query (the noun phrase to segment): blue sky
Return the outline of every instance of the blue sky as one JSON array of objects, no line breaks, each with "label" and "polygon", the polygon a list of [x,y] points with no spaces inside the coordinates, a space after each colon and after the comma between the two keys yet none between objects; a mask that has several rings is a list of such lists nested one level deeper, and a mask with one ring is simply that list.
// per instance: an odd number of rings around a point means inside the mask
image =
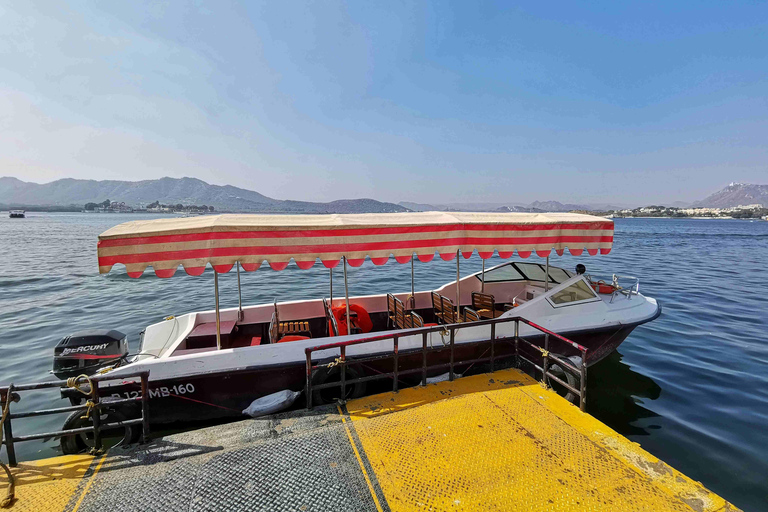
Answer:
[{"label": "blue sky", "polygon": [[0,5],[0,174],[42,183],[63,177],[137,180],[168,176],[194,176],[213,183],[246,187],[276,198],[326,201],[340,198],[369,197],[387,201],[511,203],[553,199],[568,202],[656,203],[699,199],[733,181],[768,183],[768,8],[766,2],[378,2],[328,2],[17,2]]}]

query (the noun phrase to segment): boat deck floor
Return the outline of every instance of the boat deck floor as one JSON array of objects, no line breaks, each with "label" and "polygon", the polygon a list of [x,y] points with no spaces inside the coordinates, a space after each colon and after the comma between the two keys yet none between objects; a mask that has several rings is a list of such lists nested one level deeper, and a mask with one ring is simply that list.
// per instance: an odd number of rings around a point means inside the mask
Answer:
[{"label": "boat deck floor", "polygon": [[102,457],[67,456],[19,464],[14,470],[17,480],[17,498],[12,511],[226,511],[237,510],[290,511],[365,510],[565,510],[702,511],[737,510],[732,505],[648,453],[518,370],[506,370],[349,401],[345,408],[326,406],[310,411],[298,411],[171,435],[131,449],[114,448]]}]

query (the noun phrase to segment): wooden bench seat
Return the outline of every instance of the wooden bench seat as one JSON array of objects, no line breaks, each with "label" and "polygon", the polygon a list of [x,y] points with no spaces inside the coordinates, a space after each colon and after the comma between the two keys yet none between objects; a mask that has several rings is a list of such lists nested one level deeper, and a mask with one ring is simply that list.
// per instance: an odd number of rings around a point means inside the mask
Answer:
[{"label": "wooden bench seat", "polygon": [[388,318],[389,326],[399,329],[406,329],[424,327],[425,325],[423,318],[414,311],[407,311],[403,302],[391,294],[387,294],[388,314]]},{"label": "wooden bench seat", "polygon": [[481,318],[491,319],[500,317],[504,312],[496,309],[496,303],[493,295],[477,292],[472,292],[472,307]]},{"label": "wooden bench seat", "polygon": [[455,306],[451,300],[433,291],[431,294],[433,309],[436,318],[440,324],[448,324],[459,323],[463,320],[458,315]]},{"label": "wooden bench seat", "polygon": [[283,337],[290,337],[290,341],[301,339],[307,339],[311,337],[311,332],[309,326],[309,322],[305,321],[300,321],[280,322],[278,309],[276,301],[274,301],[274,312],[269,327],[269,335],[271,344],[280,342]]}]

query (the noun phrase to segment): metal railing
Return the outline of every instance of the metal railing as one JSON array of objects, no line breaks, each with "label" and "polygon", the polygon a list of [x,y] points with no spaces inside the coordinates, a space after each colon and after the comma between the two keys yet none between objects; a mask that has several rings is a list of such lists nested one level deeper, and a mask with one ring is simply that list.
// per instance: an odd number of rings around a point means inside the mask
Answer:
[{"label": "metal railing", "polygon": [[[123,379],[140,376],[141,384],[141,394],[132,398],[101,400],[99,383],[116,379],[108,375],[88,377],[92,384],[88,392],[82,395],[88,400],[84,404],[48,409],[20,412],[10,412],[10,407],[3,426],[4,431],[3,442],[6,447],[10,466],[17,466],[15,443],[42,439],[55,438],[84,433],[92,432],[94,437],[94,445],[92,449],[96,452],[103,450],[102,430],[142,424],[141,443],[149,439],[148,404],[148,386],[149,370],[119,376]],[[14,437],[11,420],[47,415],[64,413],[84,410],[92,422],[91,426]],[[0,407],[5,408],[7,402],[19,402],[21,398],[17,392],[55,388],[73,388],[73,381],[64,380],[47,382],[0,387]],[[141,403],[141,418],[101,424],[100,411],[104,408]]]},{"label": "metal railing", "polygon": [[[520,367],[523,360],[530,364],[542,374],[542,385],[549,387],[552,380],[579,397],[579,406],[582,411],[586,409],[587,355],[586,348],[564,337],[521,317],[489,319],[473,322],[426,327],[321,345],[306,348],[306,378],[305,393],[308,410],[313,407],[313,391],[337,387],[341,390],[341,401],[345,399],[347,386],[370,381],[388,378],[393,379],[392,392],[398,392],[400,377],[421,373],[421,386],[426,386],[428,370],[449,368],[449,381],[455,380],[455,367],[480,363],[489,363],[491,372],[496,371],[497,349],[499,342],[514,346],[514,353],[500,357],[515,357],[516,366]],[[456,331],[477,326],[489,326],[489,338],[457,343],[462,348],[483,345],[490,345],[481,357],[455,361]],[[408,355],[421,353],[421,367],[400,370],[400,338],[418,336],[422,338],[421,349],[411,349]],[[392,358],[392,371],[369,375],[347,380],[346,371],[347,365],[358,365]],[[347,347],[383,341],[393,340],[392,352],[347,358]],[[581,362],[578,366],[566,357],[551,353],[550,345],[554,341],[571,347],[581,354]],[[321,368],[339,366],[340,378],[339,382],[313,383],[315,372]],[[521,322],[544,335],[542,347],[519,335]],[[313,352],[339,349],[339,356],[329,363],[313,365],[312,358]],[[579,378],[578,389],[552,373],[552,360],[563,370]],[[427,364],[427,354],[450,350],[448,363]],[[514,322],[514,336],[496,337],[496,325]],[[442,340],[448,334],[449,342],[440,346],[428,346],[429,333],[440,333]],[[540,366],[520,352],[521,345],[529,348],[542,357]],[[489,350],[491,355],[484,357]],[[325,360],[334,356],[326,356]]]},{"label": "metal railing", "polygon": [[615,297],[619,295],[625,295],[627,299],[631,299],[633,295],[639,295],[639,278],[632,276],[627,276],[615,274],[612,274],[610,278],[606,275],[594,274],[588,274],[587,276],[592,283],[597,283],[601,282],[614,288],[614,290],[611,294],[610,302],[612,303]]}]

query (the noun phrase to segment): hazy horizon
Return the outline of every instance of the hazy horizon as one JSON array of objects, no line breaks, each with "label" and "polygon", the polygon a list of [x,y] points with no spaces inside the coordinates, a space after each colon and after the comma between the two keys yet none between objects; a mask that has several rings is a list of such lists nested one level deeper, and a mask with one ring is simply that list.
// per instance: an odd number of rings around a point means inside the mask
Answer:
[{"label": "hazy horizon", "polygon": [[208,183],[246,188],[274,198],[324,202],[342,198],[367,197],[389,202],[510,204],[554,200],[566,203],[662,204],[700,200],[731,182],[766,183],[767,63],[768,4],[703,2],[653,5],[604,2],[588,4],[464,4],[391,2],[385,6],[339,2],[242,4],[218,2],[163,4],[144,2],[97,4],[65,2],[43,5],[20,3],[0,7],[0,174],[42,184],[62,178],[138,181],[163,177],[196,177]]}]

